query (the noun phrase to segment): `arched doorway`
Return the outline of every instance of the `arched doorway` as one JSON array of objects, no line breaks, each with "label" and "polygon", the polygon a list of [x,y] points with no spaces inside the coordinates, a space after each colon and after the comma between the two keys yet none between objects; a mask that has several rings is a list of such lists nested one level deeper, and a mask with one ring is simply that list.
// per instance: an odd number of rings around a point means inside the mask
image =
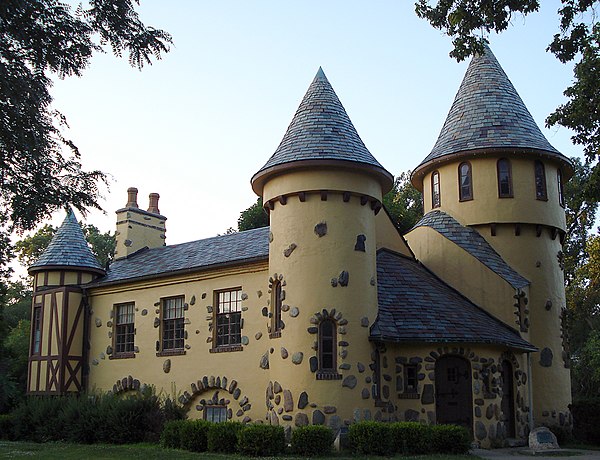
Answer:
[{"label": "arched doorway", "polygon": [[501,406],[502,416],[506,429],[506,433],[509,438],[515,437],[514,396],[513,368],[511,363],[507,360],[503,360],[501,368],[501,375],[502,393]]},{"label": "arched doorway", "polygon": [[473,420],[472,395],[472,387],[470,363],[465,359],[455,356],[445,356],[440,358],[436,362],[435,376],[436,390],[436,418],[438,423],[443,424],[453,424],[463,426],[472,432]]}]

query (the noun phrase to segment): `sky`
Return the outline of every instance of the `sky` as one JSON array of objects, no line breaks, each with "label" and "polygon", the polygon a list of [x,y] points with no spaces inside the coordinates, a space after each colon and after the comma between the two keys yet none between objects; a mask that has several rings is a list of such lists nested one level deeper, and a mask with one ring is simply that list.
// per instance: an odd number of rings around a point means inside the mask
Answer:
[{"label": "sky", "polygon": [[[139,12],[144,24],[164,29],[173,35],[174,46],[164,58],[138,72],[109,51],[95,56],[83,76],[54,81],[54,106],[68,118],[68,135],[81,150],[84,169],[99,169],[111,175],[110,187],[101,202],[105,212],[91,211],[85,220],[104,231],[115,231],[116,210],[125,206],[128,186],[139,188],[138,204],[146,209],[150,192],[160,193],[159,211],[167,217],[167,245],[213,236],[237,225],[238,214],[256,201],[249,181],[276,149],[317,70],[321,65],[367,148],[394,176],[415,167],[432,149],[468,65],[449,58],[452,40],[415,15],[413,0],[289,0],[142,0]],[[541,11],[525,18],[516,16],[507,32],[489,37],[491,48],[549,142],[566,156],[582,156],[581,148],[572,145],[567,128],[544,129],[544,118],[565,99],[562,93],[572,80],[572,66],[563,65],[545,50],[558,28],[559,0],[544,0]],[[59,225],[65,215],[61,211],[48,222]]]}]

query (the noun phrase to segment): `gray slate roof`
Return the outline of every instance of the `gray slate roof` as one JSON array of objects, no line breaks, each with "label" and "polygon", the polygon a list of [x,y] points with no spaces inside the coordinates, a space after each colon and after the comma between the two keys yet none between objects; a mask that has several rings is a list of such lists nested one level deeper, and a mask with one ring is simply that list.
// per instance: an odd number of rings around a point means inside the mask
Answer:
[{"label": "gray slate roof", "polygon": [[86,241],[81,228],[72,210],[68,208],[66,217],[52,239],[49,245],[37,261],[29,267],[29,272],[33,272],[42,270],[46,267],[69,267],[88,268],[95,272],[104,273],[104,271],[92,253]]},{"label": "gray slate roof", "polygon": [[568,159],[557,151],[546,139],[533,119],[514,87],[491,51],[486,45],[484,55],[476,55],[471,61],[436,143],[431,152],[416,169],[431,160],[455,153],[481,149],[518,148],[541,150],[568,163]]},{"label": "gray slate roof", "polygon": [[257,229],[199,240],[180,244],[150,249],[140,250],[126,258],[117,260],[111,264],[105,277],[92,284],[99,285],[115,283],[156,276],[175,274],[179,272],[209,268],[215,266],[237,263],[251,260],[268,258],[269,250],[269,227]]},{"label": "gray slate roof", "polygon": [[535,347],[520,337],[519,333],[474,304],[436,277],[417,261],[386,250],[380,250],[377,255],[378,294],[379,306],[378,316],[371,329],[370,339],[392,342],[481,343],[501,345],[523,350],[536,351]]},{"label": "gray slate roof", "polygon": [[448,214],[438,210],[433,210],[423,216],[419,222],[413,228],[424,226],[430,227],[466,251],[485,265],[490,269],[501,277],[515,289],[520,289],[530,284],[528,280],[522,276],[506,263],[502,258],[477,231],[471,228],[463,226]]},{"label": "gray slate roof", "polygon": [[345,110],[321,68],[319,68],[317,74],[309,87],[280,144],[274,153],[267,162],[255,175],[253,179],[271,167],[297,161],[314,160],[342,160],[364,164],[381,168],[385,173],[389,174],[367,149],[349,118]]}]

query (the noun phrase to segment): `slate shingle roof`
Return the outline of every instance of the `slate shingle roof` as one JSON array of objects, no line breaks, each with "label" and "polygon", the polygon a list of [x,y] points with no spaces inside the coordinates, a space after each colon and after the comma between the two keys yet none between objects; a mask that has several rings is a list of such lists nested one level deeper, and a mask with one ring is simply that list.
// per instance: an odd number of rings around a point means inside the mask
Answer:
[{"label": "slate shingle roof", "polygon": [[53,237],[49,245],[37,261],[28,268],[30,273],[42,270],[48,267],[74,267],[91,269],[91,271],[104,274],[104,271],[92,253],[86,241],[81,228],[72,210],[68,208],[67,215],[63,222]]},{"label": "slate shingle roof", "polygon": [[554,148],[543,135],[512,84],[490,49],[486,45],[484,54],[473,57],[437,140],[431,152],[415,170],[432,160],[453,154],[472,150],[514,148],[540,150],[569,164],[569,160]]},{"label": "slate shingle roof", "polygon": [[520,337],[519,333],[474,304],[444,283],[415,260],[381,249],[377,255],[378,296],[379,304],[378,316],[371,329],[370,339],[392,342],[430,342],[496,344],[523,350],[536,351],[535,347]]},{"label": "slate shingle roof", "polygon": [[424,226],[430,227],[466,251],[485,265],[491,270],[501,277],[515,289],[520,289],[530,284],[528,280],[522,276],[506,263],[502,258],[477,231],[471,228],[463,226],[448,214],[438,210],[433,210],[426,214],[421,219],[413,228]]},{"label": "slate shingle roof", "polygon": [[156,276],[173,274],[190,270],[202,269],[221,265],[268,258],[269,250],[269,227],[257,229],[199,240],[180,244],[138,251],[127,258],[116,260],[111,264],[105,277],[92,284],[99,285],[116,283]]},{"label": "slate shingle roof", "polygon": [[253,183],[272,167],[294,162],[314,160],[341,160],[375,167],[386,176],[392,177],[372,155],[363,143],[336,94],[321,68],[320,68],[308,89],[289,126],[279,146],[263,167],[252,178]]}]

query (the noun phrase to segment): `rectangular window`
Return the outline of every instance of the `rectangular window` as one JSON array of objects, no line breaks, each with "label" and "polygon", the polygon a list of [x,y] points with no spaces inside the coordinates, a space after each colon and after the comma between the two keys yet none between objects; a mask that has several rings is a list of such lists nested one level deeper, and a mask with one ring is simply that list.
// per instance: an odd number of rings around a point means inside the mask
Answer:
[{"label": "rectangular window", "polygon": [[182,350],[184,346],[184,296],[162,299],[162,350]]},{"label": "rectangular window", "polygon": [[114,333],[115,341],[115,345],[114,350],[116,355],[134,352],[134,320],[135,316],[134,309],[134,303],[127,303],[123,304],[115,305],[115,329]]},{"label": "rectangular window", "polygon": [[241,344],[241,298],[242,290],[238,288],[233,290],[221,291],[216,293],[216,301],[217,305],[216,312],[216,347],[224,347]]},{"label": "rectangular window", "polygon": [[42,306],[35,306],[33,313],[33,324],[32,347],[32,354],[36,354],[36,355],[40,354],[41,350],[41,336]]},{"label": "rectangular window", "polygon": [[211,422],[218,423],[227,421],[227,410],[226,406],[204,406],[204,419]]},{"label": "rectangular window", "polygon": [[417,393],[418,378],[417,375],[417,365],[404,365],[404,393]]}]

